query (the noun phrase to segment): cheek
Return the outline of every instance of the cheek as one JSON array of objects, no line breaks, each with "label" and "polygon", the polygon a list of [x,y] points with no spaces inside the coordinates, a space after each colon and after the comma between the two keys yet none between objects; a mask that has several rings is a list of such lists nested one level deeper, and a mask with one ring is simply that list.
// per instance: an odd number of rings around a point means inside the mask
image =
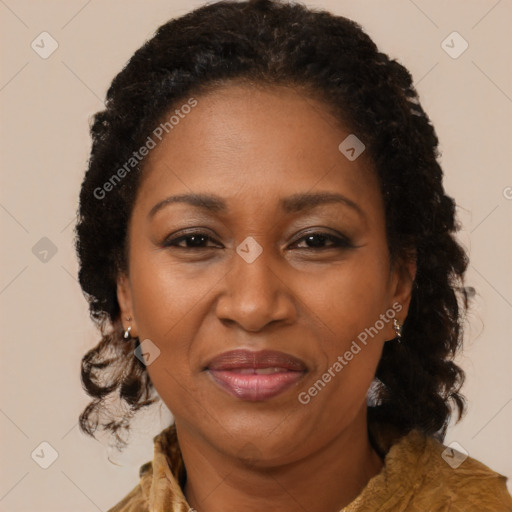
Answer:
[{"label": "cheek", "polygon": [[161,343],[181,339],[180,334],[189,326],[197,325],[194,319],[201,311],[204,303],[208,300],[209,294],[217,281],[221,278],[220,270],[211,265],[208,269],[200,264],[188,265],[181,265],[171,262],[165,251],[152,253],[147,251],[141,258],[134,257],[131,267],[131,276],[133,291],[134,312],[137,319],[137,325],[140,335],[154,340]]},{"label": "cheek", "polygon": [[302,300],[327,327],[334,340],[338,339],[340,344],[348,343],[366,328],[372,326],[389,305],[387,304],[388,292],[387,288],[388,274],[385,257],[377,257],[375,249],[362,250],[351,258],[330,267],[326,270],[308,278],[302,285]]},{"label": "cheek", "polygon": [[208,287],[199,279],[192,284],[183,274],[162,262],[162,258],[154,258],[150,255],[142,260],[133,259],[131,267],[133,303],[134,313],[137,320],[138,335],[141,343],[148,339],[159,349],[158,357],[146,368],[157,391],[162,395],[162,384],[165,391],[169,388],[174,389],[172,395],[180,395],[180,377],[186,373],[190,341],[194,338],[194,330],[198,323],[194,319],[201,307],[201,299],[208,291]]},{"label": "cheek", "polygon": [[317,369],[317,378],[321,378],[326,371],[325,379],[329,381],[329,391],[318,401],[318,405],[329,396],[335,395],[344,401],[354,399],[354,403],[358,403],[364,395],[373,377],[381,354],[383,343],[387,338],[391,320],[382,321],[381,316],[390,305],[387,302],[387,280],[388,274],[385,257],[375,257],[375,249],[367,249],[349,261],[345,261],[307,283],[308,293],[303,293],[303,300],[309,311],[314,313],[310,318],[316,318],[316,328],[319,335],[321,330],[324,335],[318,336],[323,354],[323,365]]},{"label": "cheek", "polygon": [[201,297],[206,291],[199,281],[193,286],[177,272],[162,265],[154,265],[146,259],[145,264],[138,267],[133,265],[133,284],[134,310],[137,320],[137,326],[140,341],[148,339],[159,349],[158,357],[146,367],[151,380],[160,397],[171,411],[180,411],[187,405],[181,402],[190,399],[189,358],[190,345],[194,339],[197,322],[193,319],[199,310]]},{"label": "cheek", "polygon": [[350,423],[360,411],[362,405],[366,403],[366,394],[373,379],[380,358],[385,337],[385,329],[375,330],[375,324],[383,310],[382,299],[376,291],[377,286],[368,273],[361,275],[355,272],[345,274],[341,271],[336,278],[326,279],[325,297],[314,304],[307,305],[318,312],[317,333],[318,344],[317,351],[322,353],[322,362],[306,385],[300,389],[299,402],[309,411],[307,421],[311,418],[330,429],[337,425]]},{"label": "cheek", "polygon": [[190,358],[200,331],[210,310],[212,293],[215,287],[227,272],[220,265],[182,264],[173,263],[165,251],[149,250],[132,255],[130,270],[134,313],[137,320],[138,335],[141,342],[148,338],[160,351],[158,357],[146,368],[157,391],[169,408],[181,409],[181,403],[190,399],[190,394],[195,384],[191,376]]}]

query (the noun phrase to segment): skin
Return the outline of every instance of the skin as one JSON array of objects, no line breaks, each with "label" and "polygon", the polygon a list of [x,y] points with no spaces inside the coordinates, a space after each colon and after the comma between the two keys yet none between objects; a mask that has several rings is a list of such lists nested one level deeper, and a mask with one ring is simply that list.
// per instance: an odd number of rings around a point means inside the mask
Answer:
[{"label": "skin", "polygon": [[[250,87],[234,83],[197,98],[198,104],[149,154],[129,225],[129,271],[118,278],[118,294],[124,328],[131,324],[133,336],[152,340],[161,353],[147,368],[157,392],[173,414],[188,475],[185,494],[190,506],[201,512],[270,510],[322,512],[343,508],[359,494],[370,478],[380,472],[384,463],[370,445],[367,433],[366,399],[385,341],[395,337],[391,321],[306,405],[299,403],[298,394],[309,389],[361,333],[397,302],[403,307],[397,317],[402,323],[407,314],[415,271],[414,263],[391,266],[386,239],[384,207],[377,179],[365,154],[350,162],[337,148],[351,132],[330,116],[326,104],[286,87]],[[219,388],[202,368],[215,356],[234,348],[280,350],[302,359],[309,369],[298,385],[264,402],[251,402],[235,398]],[[356,203],[361,213],[343,203],[322,203],[314,208],[284,213],[279,200],[293,194],[322,192],[339,193]],[[225,199],[227,211],[210,211],[183,203],[171,203],[148,219],[151,208],[170,195],[191,193],[215,194]],[[164,246],[165,238],[182,236],[187,227],[209,236],[199,249],[183,239],[178,246]],[[235,250],[250,235],[264,250],[256,260],[248,264]],[[305,236],[317,232],[350,238],[352,248],[314,237],[312,244]]]}]

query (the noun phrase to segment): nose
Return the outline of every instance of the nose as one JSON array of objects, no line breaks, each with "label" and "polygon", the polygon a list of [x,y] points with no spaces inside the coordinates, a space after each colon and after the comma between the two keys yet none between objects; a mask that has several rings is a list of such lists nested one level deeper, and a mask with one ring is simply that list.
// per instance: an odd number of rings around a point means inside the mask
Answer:
[{"label": "nose", "polygon": [[287,283],[284,277],[278,274],[278,264],[272,257],[269,250],[264,249],[262,253],[252,262],[245,261],[238,253],[234,253],[231,264],[232,266],[224,281],[225,288],[221,294],[216,304],[216,315],[223,322],[229,324],[235,323],[247,331],[258,332],[271,323],[293,323],[296,317],[296,308],[293,296],[293,283]]}]

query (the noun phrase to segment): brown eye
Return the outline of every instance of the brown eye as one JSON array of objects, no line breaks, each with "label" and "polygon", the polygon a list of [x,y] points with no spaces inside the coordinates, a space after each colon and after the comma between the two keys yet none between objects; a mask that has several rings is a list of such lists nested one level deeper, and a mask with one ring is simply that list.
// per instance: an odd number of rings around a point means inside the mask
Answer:
[{"label": "brown eye", "polygon": [[307,244],[306,247],[298,247],[305,249],[319,249],[342,248],[346,248],[353,247],[352,243],[347,238],[343,237],[338,237],[334,235],[327,233],[310,233],[303,237],[298,240],[296,244],[300,243],[304,241]]},{"label": "brown eye", "polygon": [[175,247],[183,249],[195,249],[193,248],[205,249],[217,246],[219,245],[205,245],[210,241],[215,242],[213,238],[208,235],[204,233],[188,233],[190,234],[183,235],[176,237],[167,239],[162,245],[164,247]]}]

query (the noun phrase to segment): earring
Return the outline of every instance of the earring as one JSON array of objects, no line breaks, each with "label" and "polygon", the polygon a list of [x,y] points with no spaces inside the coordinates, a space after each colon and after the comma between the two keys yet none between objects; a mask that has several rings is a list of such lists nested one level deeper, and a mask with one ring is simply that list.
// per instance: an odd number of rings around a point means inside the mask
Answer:
[{"label": "earring", "polygon": [[[123,337],[125,340],[129,340],[131,337],[130,333],[131,329],[131,326],[127,326],[129,327],[124,331],[123,336]],[[132,318],[130,317],[125,319],[128,321],[131,321]]]},{"label": "earring", "polygon": [[401,342],[402,330],[402,326],[396,318],[393,321],[393,328],[396,334],[396,339],[397,337],[398,342]]}]

